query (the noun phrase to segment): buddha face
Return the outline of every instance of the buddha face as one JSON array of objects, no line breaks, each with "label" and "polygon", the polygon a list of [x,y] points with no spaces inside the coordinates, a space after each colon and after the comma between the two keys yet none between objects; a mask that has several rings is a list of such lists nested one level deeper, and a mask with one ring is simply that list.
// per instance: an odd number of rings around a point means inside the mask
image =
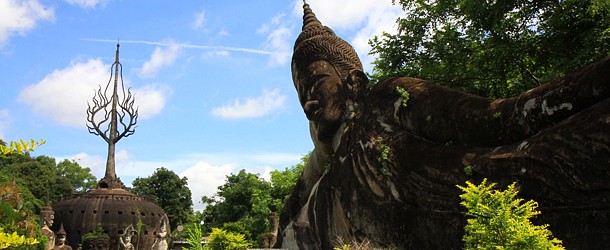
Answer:
[{"label": "buddha face", "polygon": [[65,235],[59,235],[58,237],[58,241],[59,245],[64,245],[66,240],[66,239]]},{"label": "buddha face", "polygon": [[43,225],[50,227],[53,225],[54,221],[54,213],[52,210],[49,210],[41,212],[42,213],[43,221],[44,224]]},{"label": "buddha face", "polygon": [[328,62],[323,60],[319,60],[308,65],[303,76],[299,81],[298,90],[299,99],[307,118],[311,123],[317,135],[317,139],[325,143],[330,143],[335,133],[341,124],[343,117],[343,112],[346,98],[341,78],[333,65]]}]

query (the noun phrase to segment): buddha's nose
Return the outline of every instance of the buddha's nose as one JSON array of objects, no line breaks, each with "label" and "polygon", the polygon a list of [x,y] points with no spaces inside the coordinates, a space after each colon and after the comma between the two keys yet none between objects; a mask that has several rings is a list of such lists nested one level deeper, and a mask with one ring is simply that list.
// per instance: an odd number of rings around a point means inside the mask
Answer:
[{"label": "buddha's nose", "polygon": [[308,120],[313,120],[318,112],[319,108],[319,101],[315,100],[309,100],[304,104],[303,109],[305,113]]}]

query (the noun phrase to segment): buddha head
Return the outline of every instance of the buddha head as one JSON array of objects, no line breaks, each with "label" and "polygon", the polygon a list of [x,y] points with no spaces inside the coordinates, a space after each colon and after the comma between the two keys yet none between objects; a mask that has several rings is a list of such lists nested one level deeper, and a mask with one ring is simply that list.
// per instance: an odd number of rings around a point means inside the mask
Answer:
[{"label": "buddha head", "polygon": [[298,94],[299,100],[310,123],[313,139],[329,144],[340,126],[345,119],[346,101],[364,86],[358,86],[363,81],[368,81],[362,70],[362,65],[353,47],[339,37],[329,28],[323,25],[316,17],[306,2],[303,7],[304,11],[302,31],[295,42],[291,66],[293,81]]},{"label": "buddha head", "polygon": [[66,239],[66,235],[67,235],[63,225],[63,223],[62,223],[58,232],[56,233],[57,237],[57,242],[59,246],[61,246],[65,245]]}]

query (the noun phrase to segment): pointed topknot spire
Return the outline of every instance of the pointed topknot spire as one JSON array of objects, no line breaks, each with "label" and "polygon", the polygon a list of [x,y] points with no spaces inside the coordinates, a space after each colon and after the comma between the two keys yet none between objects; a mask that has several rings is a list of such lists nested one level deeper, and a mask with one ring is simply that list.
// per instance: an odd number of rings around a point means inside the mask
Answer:
[{"label": "pointed topknot spire", "polygon": [[304,11],[303,20],[303,25],[302,30],[304,30],[308,27],[313,26],[323,26],[321,22],[318,20],[308,4],[307,4],[305,0],[303,1],[304,3],[303,7]]},{"label": "pointed topknot spire", "polygon": [[57,233],[58,236],[62,236],[64,237],[66,236],[66,232],[64,228],[63,221],[60,226],[60,228],[58,232]]}]

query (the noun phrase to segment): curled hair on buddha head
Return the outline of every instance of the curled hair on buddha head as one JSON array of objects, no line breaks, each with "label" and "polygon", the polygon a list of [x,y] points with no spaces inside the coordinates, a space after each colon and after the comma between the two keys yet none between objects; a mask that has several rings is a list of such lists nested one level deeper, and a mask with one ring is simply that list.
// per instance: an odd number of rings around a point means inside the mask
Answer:
[{"label": "curled hair on buddha head", "polygon": [[324,60],[333,65],[342,79],[346,79],[351,70],[364,70],[356,52],[351,45],[339,37],[329,28],[323,25],[317,18],[307,3],[304,3],[304,10],[302,31],[295,42],[292,60],[292,73],[294,84],[297,84],[299,75],[305,70],[307,66],[313,62],[320,60]]}]

